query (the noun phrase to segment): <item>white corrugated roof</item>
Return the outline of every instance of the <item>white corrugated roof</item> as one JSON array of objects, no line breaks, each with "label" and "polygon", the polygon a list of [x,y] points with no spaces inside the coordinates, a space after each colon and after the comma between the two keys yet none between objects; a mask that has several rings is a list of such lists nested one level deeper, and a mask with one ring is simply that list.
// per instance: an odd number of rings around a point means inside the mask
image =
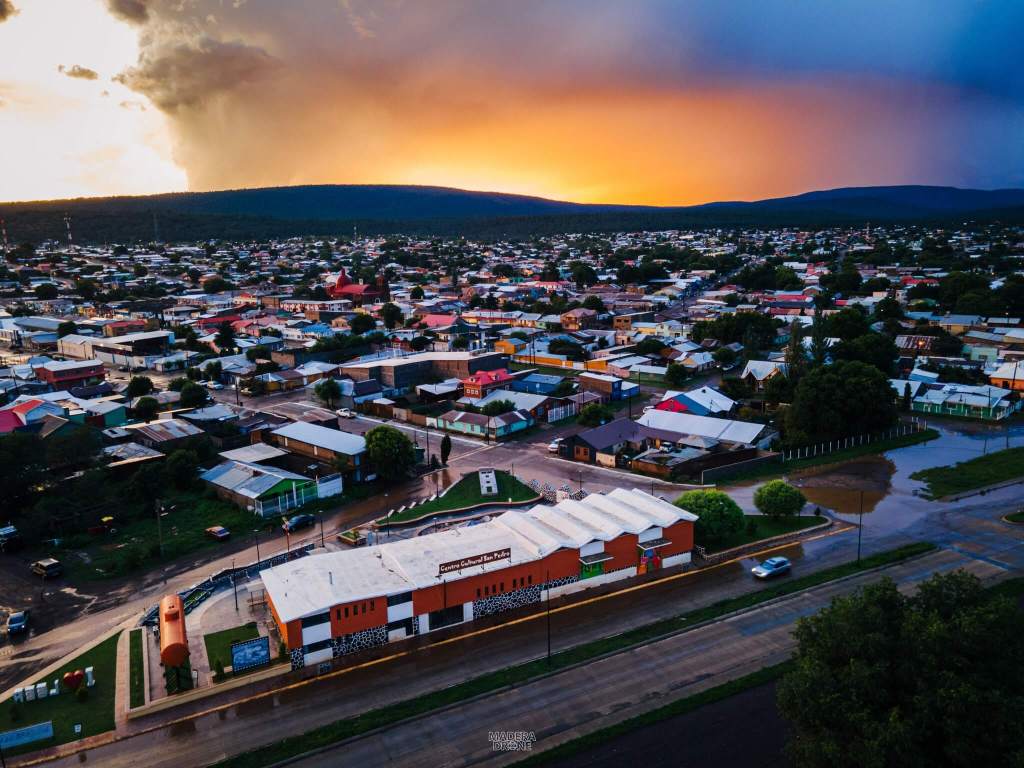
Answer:
[{"label": "white corrugated roof", "polygon": [[638,419],[639,423],[652,428],[681,434],[707,437],[732,442],[753,444],[765,428],[762,424],[746,422],[682,413],[676,413],[654,409],[645,413]]},{"label": "white corrugated roof", "polygon": [[273,430],[272,434],[328,449],[335,452],[354,455],[364,452],[366,448],[366,443],[363,437],[305,422],[295,422]]},{"label": "white corrugated roof", "polygon": [[[662,528],[683,520],[695,521],[698,517],[646,492],[619,488],[608,495],[592,494],[580,501],[566,500],[555,506],[537,506],[525,511],[509,511],[488,522],[374,546],[313,555],[262,571],[263,582],[281,621],[286,622],[323,612],[337,605],[414,590],[542,559],[560,548],[578,549],[594,541],[608,541],[624,533],[636,534],[653,527]],[[512,557],[439,576],[439,564],[508,548]]]}]

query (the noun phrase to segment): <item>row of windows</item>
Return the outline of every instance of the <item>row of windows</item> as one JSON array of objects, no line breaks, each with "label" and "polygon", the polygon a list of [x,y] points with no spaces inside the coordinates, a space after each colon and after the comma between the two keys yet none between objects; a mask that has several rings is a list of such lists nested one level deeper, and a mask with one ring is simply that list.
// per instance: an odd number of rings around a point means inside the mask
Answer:
[{"label": "row of windows", "polygon": [[[478,599],[484,596],[496,595],[505,592],[505,583],[502,581],[497,584],[493,584],[489,586],[485,585],[482,589],[478,587],[476,590],[476,596]],[[511,589],[514,590],[522,588],[528,585],[532,585],[532,575],[525,577],[512,579]]]},{"label": "row of windows", "polygon": [[[367,613],[367,607],[368,605],[371,612],[375,610],[375,600],[370,600],[370,601],[351,606],[351,615],[354,616]],[[344,618],[349,618],[350,612],[349,606],[346,606],[342,609],[336,609],[336,617],[340,622],[344,614]]]}]

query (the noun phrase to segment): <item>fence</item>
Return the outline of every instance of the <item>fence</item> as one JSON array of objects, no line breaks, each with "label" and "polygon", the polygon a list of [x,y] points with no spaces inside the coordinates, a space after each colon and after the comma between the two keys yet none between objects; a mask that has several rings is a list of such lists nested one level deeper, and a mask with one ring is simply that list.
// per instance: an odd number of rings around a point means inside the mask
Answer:
[{"label": "fence", "polygon": [[295,485],[290,492],[266,501],[255,500],[254,505],[254,510],[257,515],[264,519],[277,516],[287,510],[301,507],[307,503],[341,493],[342,487],[340,474],[334,474],[303,485]]},{"label": "fence", "polygon": [[783,451],[783,461],[790,461],[827,455],[831,453],[863,445],[867,445],[923,431],[927,428],[915,418],[891,429],[878,433],[872,433],[848,437],[795,448]]},{"label": "fence", "polygon": [[[260,560],[245,566],[224,569],[212,575],[203,581],[178,593],[185,606],[186,614],[189,613],[220,589],[231,585],[233,580],[247,581],[256,578],[261,571],[307,555],[310,551],[319,545],[319,541],[310,542]],[[158,606],[153,606],[139,622],[139,626],[156,626],[158,622]]]}]

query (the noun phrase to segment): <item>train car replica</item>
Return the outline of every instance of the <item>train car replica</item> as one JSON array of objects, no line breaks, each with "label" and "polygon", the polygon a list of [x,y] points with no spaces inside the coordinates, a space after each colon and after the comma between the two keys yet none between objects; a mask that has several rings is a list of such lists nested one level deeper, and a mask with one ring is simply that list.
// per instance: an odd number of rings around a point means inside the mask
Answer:
[{"label": "train car replica", "polygon": [[182,599],[177,595],[168,595],[161,600],[159,611],[160,655],[162,663],[167,667],[180,667],[186,662],[189,656],[189,652],[186,632],[184,607]]}]

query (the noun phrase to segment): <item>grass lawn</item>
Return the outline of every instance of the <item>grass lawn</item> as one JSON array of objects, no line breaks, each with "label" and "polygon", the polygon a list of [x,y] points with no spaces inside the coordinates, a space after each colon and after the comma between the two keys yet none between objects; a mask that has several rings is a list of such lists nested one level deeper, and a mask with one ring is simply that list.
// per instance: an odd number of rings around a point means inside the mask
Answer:
[{"label": "grass lawn", "polygon": [[[75,694],[65,691],[57,696],[38,701],[24,703],[16,707],[7,699],[0,709],[0,730],[11,730],[49,721],[53,723],[54,734],[53,738],[4,751],[7,756],[65,743],[113,730],[115,725],[114,711],[117,646],[119,636],[115,635],[77,657],[44,680],[40,678],[35,683],[45,682],[50,686],[54,678],[61,679],[66,672],[93,667],[96,684],[88,690],[86,701],[79,701]],[[81,734],[74,733],[74,724],[81,724]],[[12,718],[12,711],[18,711],[17,719]]]},{"label": "grass lawn", "polygon": [[939,437],[939,433],[933,429],[925,430],[890,439],[862,445],[820,456],[762,465],[745,472],[740,472],[722,479],[720,484],[725,485],[745,480],[776,477],[780,477],[787,473],[813,467],[837,463],[867,455],[880,454],[888,451],[929,441]]},{"label": "grass lawn", "polygon": [[257,768],[274,764],[317,748],[326,746],[481,694],[490,692],[618,650],[745,608],[751,607],[783,595],[790,594],[848,575],[901,561],[934,550],[935,544],[921,542],[863,558],[860,564],[853,561],[802,577],[784,580],[764,589],[722,601],[682,615],[645,625],[623,633],[593,641],[553,654],[550,661],[540,659],[489,673],[453,686],[323,726],[217,763],[215,768]]},{"label": "grass lawn", "polygon": [[244,625],[204,635],[204,642],[211,669],[215,669],[218,658],[225,667],[231,666],[231,644],[258,637],[259,633],[255,622],[250,622]]},{"label": "grass lawn", "polygon": [[927,486],[927,492],[933,499],[983,487],[1024,476],[1024,447],[1017,447],[984,455],[961,463],[918,471],[911,475],[912,479],[924,481]]},{"label": "grass lawn", "polygon": [[[150,567],[160,560],[159,538],[155,515],[115,526],[118,533],[112,536],[95,537],[84,535],[68,538],[58,548],[49,550],[45,553],[61,560],[72,580],[91,580],[121,576]],[[206,527],[222,525],[237,535],[243,531],[249,532],[261,522],[252,513],[219,499],[206,498],[203,493],[186,493],[167,503],[167,507],[176,507],[162,518],[164,560],[169,561],[203,548],[212,548],[220,544],[205,534]]]},{"label": "grass lawn", "polygon": [[[527,486],[503,471],[496,471],[498,486],[497,496],[485,497],[481,495],[478,474],[473,472],[451,486],[444,496],[406,510],[391,517],[391,523],[407,522],[430,516],[435,514],[478,504],[492,504],[505,503],[510,499],[514,502],[526,502],[537,498],[537,494]],[[377,522],[382,524],[386,523],[386,518],[382,518]]]},{"label": "grass lawn", "polygon": [[718,552],[772,537],[805,529],[826,522],[827,518],[812,515],[776,518],[759,515],[750,515],[745,517],[747,523],[753,522],[754,526],[750,529],[745,527],[731,537],[711,545],[705,545],[708,553]]},{"label": "grass lawn", "polygon": [[130,676],[129,680],[130,708],[141,707],[145,702],[145,679],[144,675],[143,638],[141,628],[129,632],[129,668]]}]

